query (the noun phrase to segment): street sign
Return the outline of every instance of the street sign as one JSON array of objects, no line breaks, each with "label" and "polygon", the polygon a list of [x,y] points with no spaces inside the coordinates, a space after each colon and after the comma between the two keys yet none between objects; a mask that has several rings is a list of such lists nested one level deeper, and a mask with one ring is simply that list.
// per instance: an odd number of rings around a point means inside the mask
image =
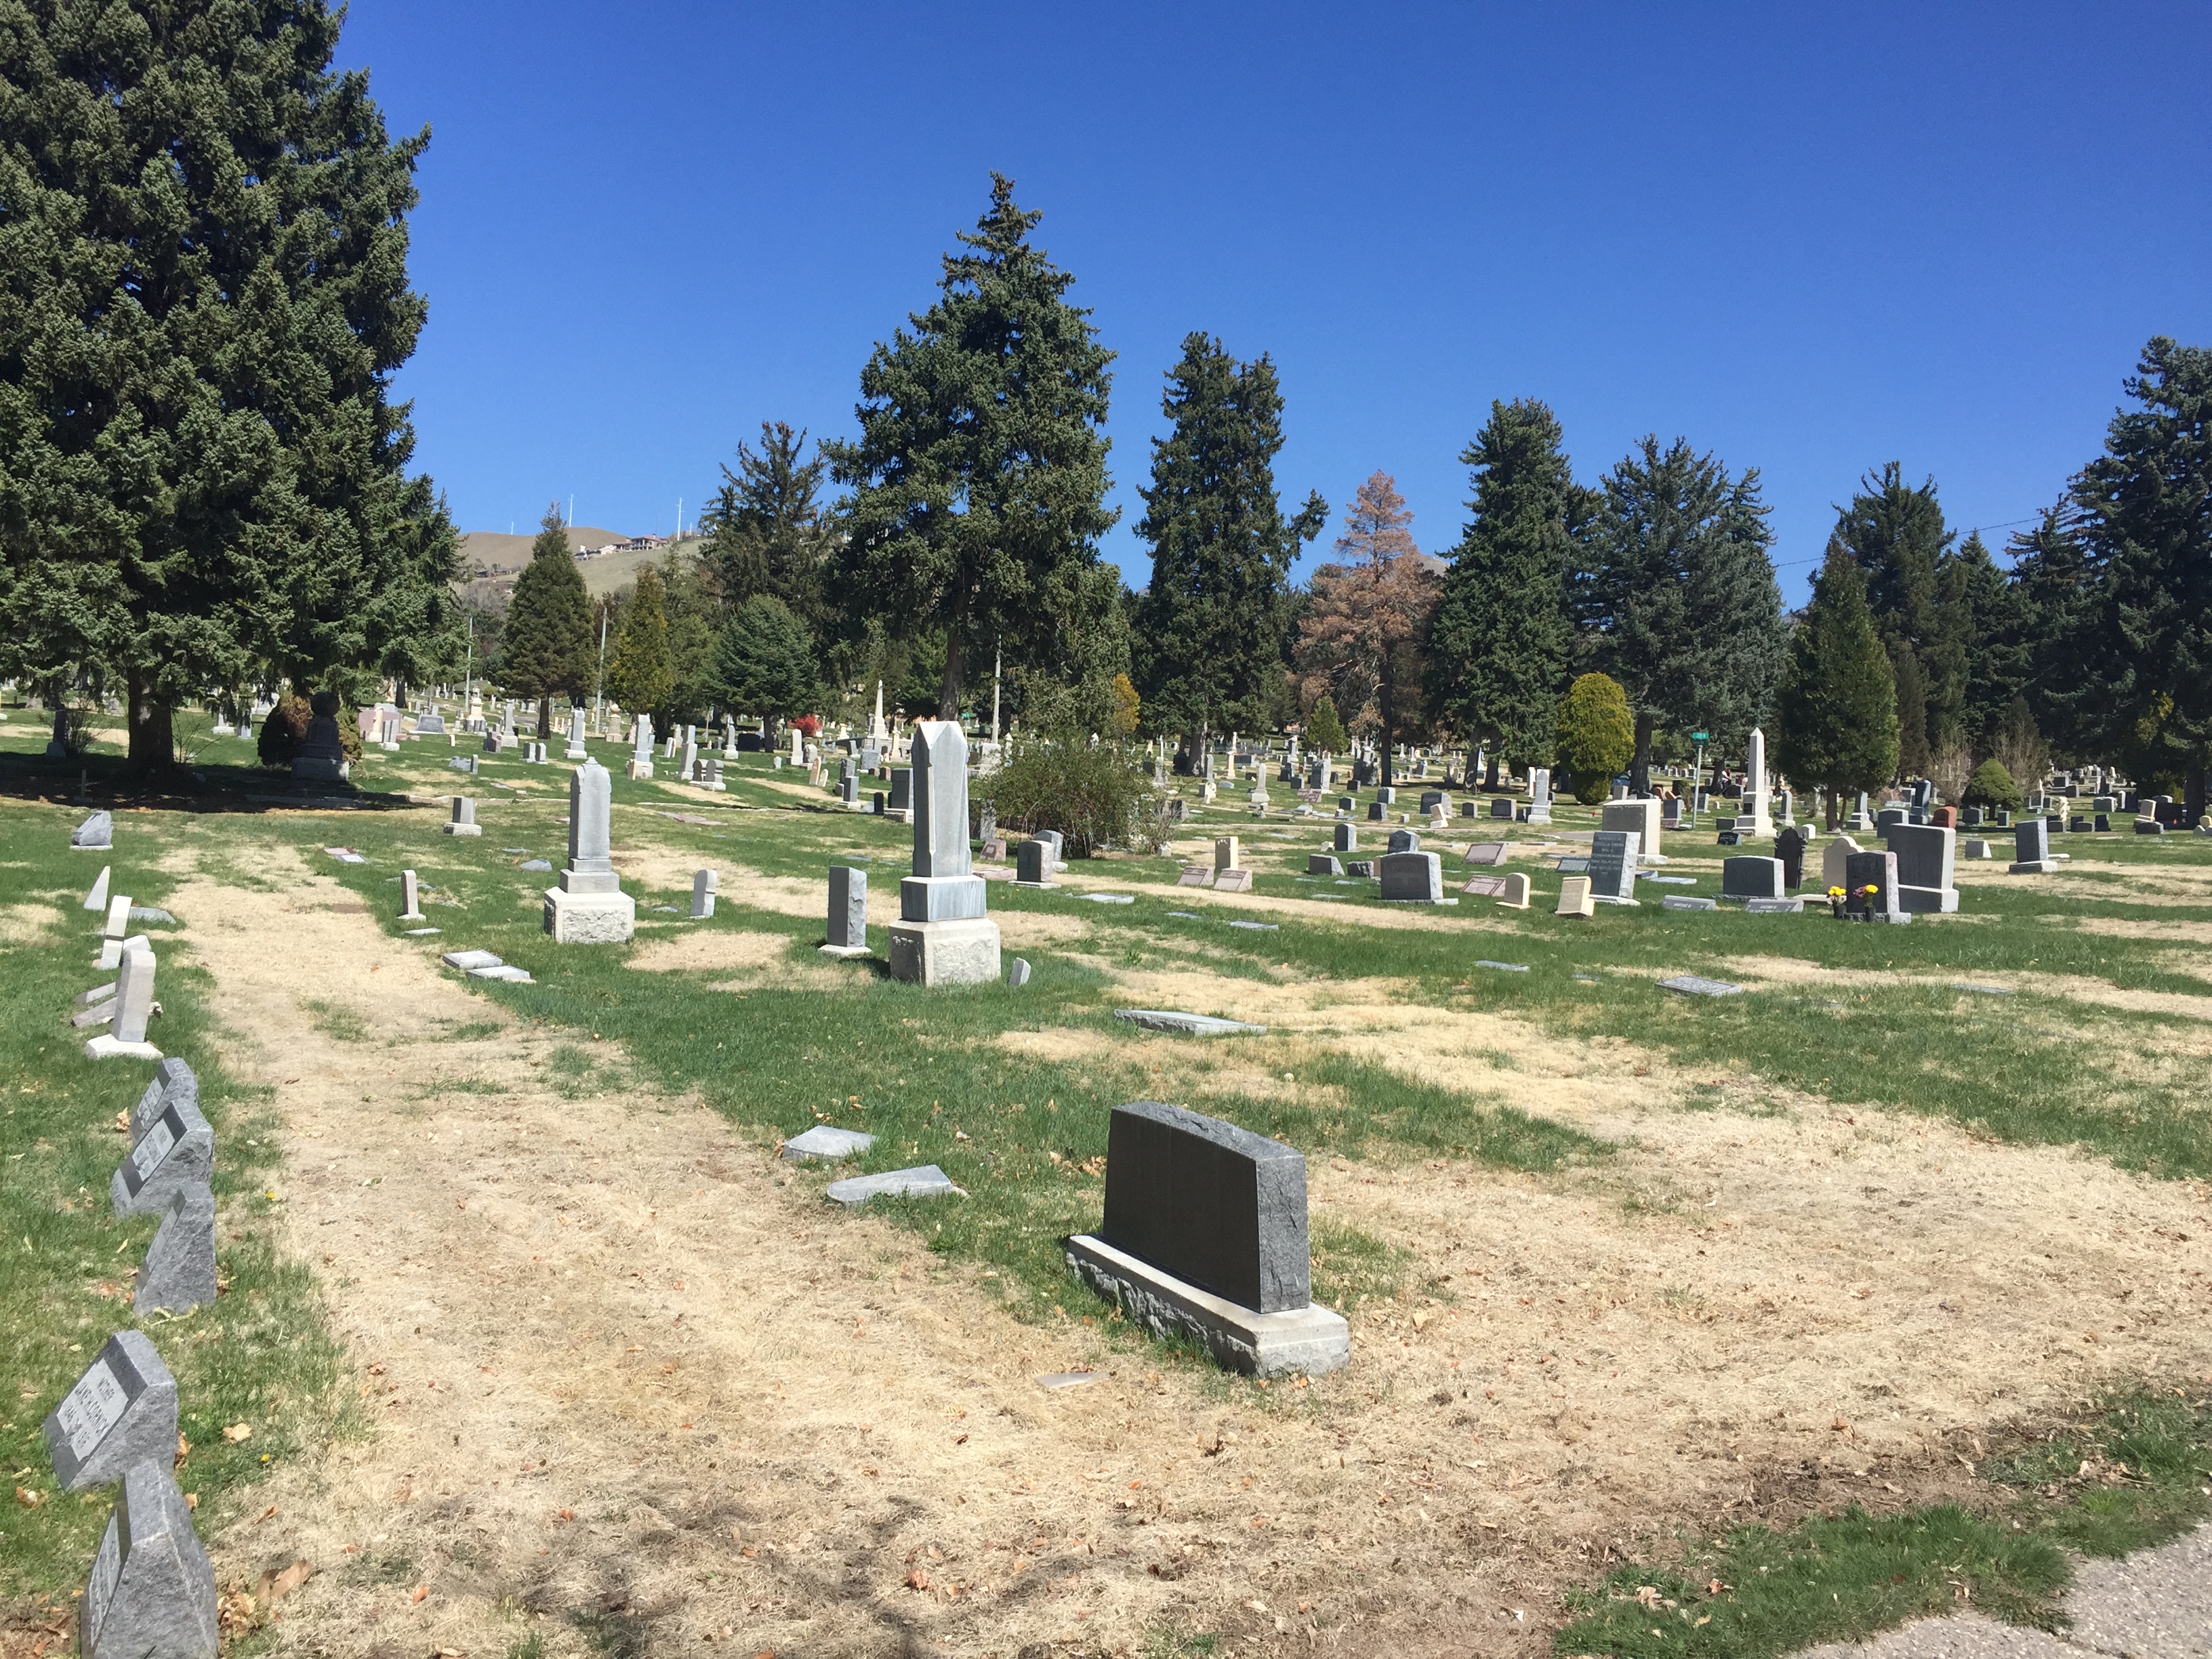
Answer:
[{"label": "street sign", "polygon": [[1709,740],[1710,733],[1705,731],[1696,731],[1691,733],[1692,740],[1703,743]]}]

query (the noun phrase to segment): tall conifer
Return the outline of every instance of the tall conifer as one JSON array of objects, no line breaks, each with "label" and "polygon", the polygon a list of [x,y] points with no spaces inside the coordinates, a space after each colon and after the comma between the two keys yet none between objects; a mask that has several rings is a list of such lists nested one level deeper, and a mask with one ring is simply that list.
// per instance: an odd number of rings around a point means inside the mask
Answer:
[{"label": "tall conifer", "polygon": [[15,5],[0,27],[0,667],[53,690],[81,679],[126,693],[132,765],[172,763],[171,711],[200,694],[283,675],[360,694],[375,674],[424,678],[453,645],[454,536],[427,479],[407,474],[414,434],[389,380],[414,349],[425,304],[408,286],[406,216],[418,200],[412,174],[428,132],[392,142],[362,72],[331,73],[341,15],[319,0],[177,0],[160,6]]},{"label": "tall conifer", "polygon": [[1957,742],[1964,733],[1966,674],[1973,647],[1961,593],[1951,570],[1954,532],[1947,528],[1932,477],[1916,488],[1904,483],[1900,463],[1893,461],[1862,479],[1860,489],[1839,513],[1830,543],[1849,550],[1866,577],[1868,603],[1885,645],[1905,673],[1899,646],[1909,643],[1923,691],[1923,729],[1917,738],[1909,731],[1900,737],[1908,771],[1918,771],[1913,758]]},{"label": "tall conifer", "polygon": [[570,547],[558,505],[549,507],[532,544],[532,560],[517,578],[504,623],[497,676],[504,690],[538,700],[538,729],[542,740],[550,730],[551,697],[558,692],[580,703],[592,677],[594,660],[587,593]]},{"label": "tall conifer", "polygon": [[1863,576],[1847,550],[1832,544],[1792,641],[1777,695],[1776,763],[1780,772],[1799,787],[1817,787],[1827,793],[1827,827],[1836,829],[1839,796],[1846,793],[1875,789],[1895,775],[1899,757],[1898,704],[1888,660],[1867,603]]},{"label": "tall conifer", "polygon": [[1273,363],[1266,355],[1242,364],[1204,332],[1188,334],[1162,401],[1171,430],[1154,442],[1152,472],[1138,534],[1153,547],[1152,579],[1136,611],[1136,648],[1144,710],[1153,730],[1202,736],[1212,729],[1261,727],[1271,681],[1281,675],[1285,598],[1291,568],[1300,546],[1321,533],[1328,504],[1315,491],[1294,520],[1284,519],[1271,465],[1282,446],[1282,396]]},{"label": "tall conifer", "polygon": [[665,725],[667,707],[675,689],[675,675],[669,648],[669,631],[660,576],[649,564],[638,570],[635,590],[623,612],[621,631],[606,669],[608,689],[623,708],[633,713],[649,713]]},{"label": "tall conifer", "polygon": [[1447,574],[1430,647],[1433,704],[1468,743],[1492,744],[1504,758],[1518,765],[1541,764],[1552,754],[1553,721],[1567,679],[1571,640],[1564,591],[1571,561],[1571,538],[1595,508],[1595,493],[1574,483],[1559,422],[1547,405],[1534,399],[1493,403],[1490,420],[1459,458],[1474,470],[1470,517]]}]

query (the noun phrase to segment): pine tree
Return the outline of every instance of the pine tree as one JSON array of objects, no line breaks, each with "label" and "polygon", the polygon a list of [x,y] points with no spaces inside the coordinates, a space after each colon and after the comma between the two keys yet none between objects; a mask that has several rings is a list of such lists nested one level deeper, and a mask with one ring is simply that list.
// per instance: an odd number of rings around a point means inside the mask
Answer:
[{"label": "pine tree", "polygon": [[1436,608],[1440,583],[1423,565],[1408,527],[1413,518],[1389,474],[1377,471],[1359,486],[1334,550],[1345,562],[1323,564],[1314,572],[1295,653],[1308,696],[1328,690],[1339,708],[1356,710],[1348,726],[1354,733],[1376,738],[1382,750],[1382,783],[1392,781],[1392,745],[1419,730],[1424,647]]},{"label": "pine tree", "polygon": [[716,651],[724,611],[709,590],[700,565],[672,547],[664,557],[659,574],[662,609],[665,622],[671,686],[665,705],[656,713],[668,722],[707,722],[717,699]]},{"label": "pine tree", "polygon": [[413,351],[425,307],[406,284],[407,215],[418,200],[412,174],[428,134],[392,142],[363,74],[331,72],[342,16],[318,0],[179,0],[158,7],[12,6],[0,32],[0,671],[52,690],[79,680],[126,694],[133,768],[173,764],[172,710],[202,694],[281,676],[356,692],[376,674],[421,678],[453,645],[454,535],[427,480],[406,474],[414,440],[405,406],[390,401],[390,379]]},{"label": "pine tree", "polygon": [[1595,663],[1622,684],[1636,714],[1632,788],[1648,793],[1652,736],[1662,722],[1677,732],[1704,726],[1723,744],[1741,744],[1768,713],[1788,641],[1781,619],[1780,596],[1768,551],[1772,538],[1755,468],[1734,479],[1712,455],[1698,456],[1679,437],[1665,453],[1649,436],[1603,480],[1603,496],[1581,546],[1582,562],[1571,596]]},{"label": "pine tree", "polygon": [[1431,647],[1434,704],[1468,743],[1492,745],[1508,762],[1539,765],[1553,750],[1553,723],[1567,673],[1572,641],[1564,596],[1574,536],[1595,507],[1595,494],[1575,483],[1562,444],[1563,431],[1549,407],[1534,399],[1493,404],[1490,420],[1460,459],[1474,471],[1471,515],[1444,580]]},{"label": "pine tree", "polygon": [[1898,704],[1890,665],[1866,600],[1863,576],[1846,550],[1832,543],[1792,641],[1777,696],[1776,763],[1779,772],[1801,787],[1818,787],[1827,793],[1827,828],[1835,830],[1841,795],[1877,787],[1896,775],[1899,750]]},{"label": "pine tree", "polygon": [[853,489],[833,581],[852,607],[884,620],[893,633],[943,629],[947,647],[937,708],[940,719],[957,718],[971,653],[986,659],[1001,641],[1012,664],[1048,668],[1072,680],[1126,665],[1127,628],[1118,611],[1119,576],[1101,571],[1097,543],[1117,517],[1106,505],[1108,441],[1103,434],[1113,354],[1097,343],[1089,313],[1066,300],[1073,280],[1027,240],[1042,215],[1018,208],[1010,180],[994,173],[991,206],[958,252],[945,257],[939,301],[874,352],[862,373],[858,439],[823,446],[835,477]]},{"label": "pine tree", "polygon": [[1917,738],[1908,730],[1899,737],[1908,771],[1915,771],[1910,757],[1955,743],[1963,733],[1966,672],[1972,644],[1955,583],[1948,580],[1955,532],[1947,530],[1932,477],[1917,488],[1903,483],[1901,464],[1893,461],[1863,478],[1859,493],[1842,509],[1830,544],[1849,550],[1867,577],[1868,603],[1887,648],[1897,659],[1900,642],[1911,645],[1923,689],[1924,726]]},{"label": "pine tree", "polygon": [[1889,651],[1899,738],[1898,767],[1900,777],[1923,777],[1928,773],[1930,753],[1928,686],[1917,654],[1909,641],[1899,639]]},{"label": "pine tree", "polygon": [[720,634],[715,664],[717,691],[731,709],[759,714],[773,720],[791,718],[811,711],[820,688],[813,640],[805,625],[779,599],[759,593],[733,611]]},{"label": "pine tree", "polygon": [[663,587],[658,573],[649,565],[639,568],[634,592],[623,611],[621,630],[607,665],[606,679],[609,690],[623,708],[634,714],[652,714],[663,720],[674,688],[675,678],[669,651],[667,619],[663,602]]},{"label": "pine tree", "polygon": [[1316,491],[1293,520],[1283,518],[1272,465],[1282,445],[1282,398],[1273,365],[1266,355],[1243,365],[1202,331],[1185,337],[1182,358],[1169,375],[1162,410],[1172,422],[1168,436],[1154,440],[1152,478],[1138,534],[1152,546],[1152,576],[1136,613],[1136,648],[1145,703],[1154,730],[1194,734],[1201,745],[1211,730],[1262,728],[1280,672],[1284,600],[1297,549],[1317,536],[1328,519],[1327,502]]},{"label": "pine tree", "polygon": [[2029,684],[2031,653],[2031,609],[2024,587],[1998,569],[1977,531],[1961,544],[1953,566],[1960,573],[1969,650],[1966,668],[1961,720],[1965,739],[1977,755],[1988,755],[2011,702]]},{"label": "pine tree", "polygon": [[517,578],[503,626],[496,677],[505,690],[538,700],[538,728],[541,739],[550,732],[551,700],[556,691],[580,703],[593,674],[594,657],[588,597],[569,544],[559,507],[550,506],[532,544],[532,560]]},{"label": "pine tree", "polygon": [[701,516],[701,557],[725,606],[735,609],[757,593],[771,595],[813,629],[824,622],[822,565],[829,546],[830,527],[817,496],[827,461],[819,451],[812,460],[802,459],[808,434],[785,422],[763,421],[759,453],[739,442],[734,474],[726,465],[714,505]]},{"label": "pine tree", "polygon": [[1607,799],[1613,778],[1634,754],[1636,740],[1635,721],[1624,689],[1607,675],[1592,672],[1577,678],[1559,706],[1553,724],[1556,735],[1553,758],[1568,774],[1578,800],[1592,805]]},{"label": "pine tree", "polygon": [[2212,351],[2156,337],[2148,343],[2124,389],[2137,406],[2118,410],[2110,422],[2104,454],[2084,468],[2070,489],[2091,587],[2086,617],[2064,664],[2068,690],[2047,686],[2045,694],[2071,708],[2075,726],[2147,780],[2178,775],[2184,784],[2187,818],[2194,823],[2206,812],[2207,770],[2212,764]]},{"label": "pine tree", "polygon": [[1307,750],[1326,755],[1340,755],[1346,752],[1348,737],[1331,697],[1325,693],[1317,698],[1306,717],[1303,733]]}]

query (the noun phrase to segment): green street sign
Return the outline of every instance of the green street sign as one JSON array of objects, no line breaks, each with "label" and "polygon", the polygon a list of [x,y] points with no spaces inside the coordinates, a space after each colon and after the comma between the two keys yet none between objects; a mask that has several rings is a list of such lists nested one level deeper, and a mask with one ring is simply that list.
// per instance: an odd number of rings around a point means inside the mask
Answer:
[{"label": "green street sign", "polygon": [[1705,731],[1695,731],[1691,735],[1693,741],[1703,742],[1709,740],[1710,733]]}]

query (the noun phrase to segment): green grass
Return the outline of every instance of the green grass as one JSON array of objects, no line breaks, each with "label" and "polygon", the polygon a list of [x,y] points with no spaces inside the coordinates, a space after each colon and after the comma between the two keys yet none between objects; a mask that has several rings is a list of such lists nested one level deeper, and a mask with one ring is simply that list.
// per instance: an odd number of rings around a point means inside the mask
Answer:
[{"label": "green grass", "polygon": [[[0,817],[0,849],[16,915],[50,907],[45,931],[8,949],[0,986],[0,1314],[9,1354],[0,1421],[10,1485],[42,1496],[34,1508],[10,1503],[0,1522],[0,1596],[53,1591],[79,1577],[108,1516],[112,1494],[101,1488],[80,1496],[55,1492],[41,1423],[112,1331],[143,1325],[179,1383],[179,1429],[191,1448],[178,1478],[211,1522],[235,1510],[267,1467],[327,1443],[348,1418],[336,1388],[340,1364],[312,1272],[275,1254],[271,1223],[283,1192],[268,1098],[234,1083],[208,1056],[208,976],[156,936],[161,1015],[149,1033],[165,1050],[189,1058],[201,1080],[201,1106],[217,1132],[218,1273],[227,1289],[214,1305],[180,1318],[137,1319],[128,1298],[133,1274],[160,1218],[114,1218],[107,1186],[129,1144],[114,1125],[149,1080],[149,1062],[85,1060],[79,1033],[60,1019],[76,994],[102,979],[94,968],[99,921],[78,903],[104,861],[114,865],[112,891],[162,905],[170,887],[143,846],[110,855],[68,852],[66,829],[78,816],[9,808]],[[254,1428],[250,1440],[228,1444],[220,1431],[243,1421]]]}]

